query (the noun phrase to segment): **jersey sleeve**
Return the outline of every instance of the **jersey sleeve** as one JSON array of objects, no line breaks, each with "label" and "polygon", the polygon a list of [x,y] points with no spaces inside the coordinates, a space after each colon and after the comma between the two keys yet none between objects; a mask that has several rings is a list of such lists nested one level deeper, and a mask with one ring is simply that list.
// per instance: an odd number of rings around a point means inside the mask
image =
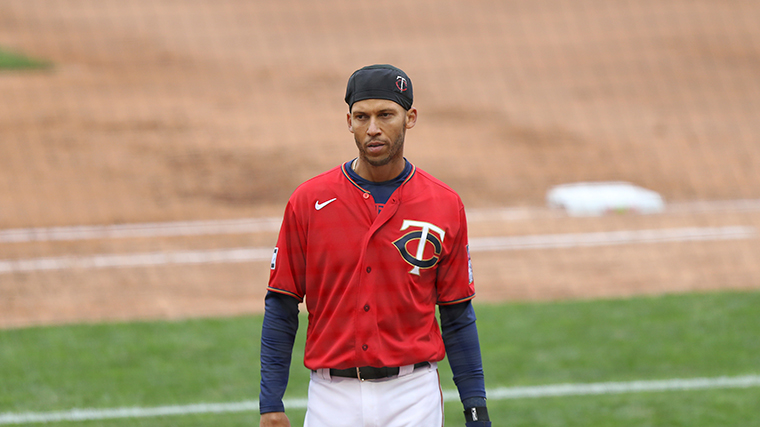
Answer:
[{"label": "jersey sleeve", "polygon": [[456,232],[452,237],[448,253],[441,259],[441,263],[438,269],[437,284],[437,304],[442,305],[456,304],[471,300],[475,297],[474,282],[469,251],[468,233],[465,210],[460,200],[459,205],[458,226],[455,228]]},{"label": "jersey sleeve", "polygon": [[304,225],[300,219],[294,202],[292,198],[286,207],[276,246],[274,250],[270,267],[270,275],[268,290],[274,292],[291,296],[303,301],[305,295],[306,243],[306,235]]}]

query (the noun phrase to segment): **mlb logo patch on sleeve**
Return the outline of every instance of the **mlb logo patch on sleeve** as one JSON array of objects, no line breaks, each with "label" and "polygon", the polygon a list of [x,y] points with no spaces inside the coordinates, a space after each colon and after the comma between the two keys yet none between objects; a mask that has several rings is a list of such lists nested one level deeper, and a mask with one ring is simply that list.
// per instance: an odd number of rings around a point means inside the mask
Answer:
[{"label": "mlb logo patch on sleeve", "polygon": [[270,266],[270,269],[273,270],[276,268],[276,263],[278,251],[278,247],[275,247],[273,253]]}]

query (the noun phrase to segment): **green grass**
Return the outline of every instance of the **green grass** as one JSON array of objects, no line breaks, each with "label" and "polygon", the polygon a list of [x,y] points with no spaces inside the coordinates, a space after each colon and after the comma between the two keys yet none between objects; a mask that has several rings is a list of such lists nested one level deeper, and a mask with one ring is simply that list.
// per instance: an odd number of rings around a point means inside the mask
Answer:
[{"label": "green grass", "polygon": [[[488,388],[548,384],[751,375],[760,373],[760,292],[731,292],[610,300],[476,306]],[[0,331],[0,413],[136,406],[182,405],[203,402],[234,402],[258,399],[258,343],[262,318],[257,316],[222,319],[46,327]],[[760,399],[760,387],[741,389],[654,392],[611,395],[491,400],[488,405],[496,426],[760,426],[760,416],[754,407]],[[56,423],[61,426],[248,426],[257,424],[257,412]],[[302,321],[287,398],[305,398],[308,376],[302,365],[304,320]],[[451,402],[446,405],[447,425],[462,425],[461,405]],[[447,364],[440,364],[444,389],[454,389]],[[302,424],[304,410],[288,410],[294,425]]]},{"label": "green grass", "polygon": [[33,69],[41,69],[48,68],[52,65],[48,62],[30,58],[26,56],[8,51],[0,47],[0,70],[10,70]]}]

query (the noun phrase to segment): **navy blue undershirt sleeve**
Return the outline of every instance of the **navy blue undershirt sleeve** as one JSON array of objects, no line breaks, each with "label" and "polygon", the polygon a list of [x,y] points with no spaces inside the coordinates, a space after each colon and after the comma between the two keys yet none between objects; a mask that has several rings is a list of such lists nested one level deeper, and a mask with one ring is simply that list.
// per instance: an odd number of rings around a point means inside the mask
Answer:
[{"label": "navy blue undershirt sleeve", "polygon": [[482,363],[475,312],[470,300],[459,304],[439,306],[442,334],[448,359],[459,394],[465,408],[486,406],[485,400],[486,396]]},{"label": "navy blue undershirt sleeve", "polygon": [[288,382],[293,347],[298,326],[299,301],[294,297],[269,291],[265,298],[265,312],[262,329],[260,357],[261,361],[261,377],[259,403],[261,414],[272,412],[284,412],[283,398]]}]

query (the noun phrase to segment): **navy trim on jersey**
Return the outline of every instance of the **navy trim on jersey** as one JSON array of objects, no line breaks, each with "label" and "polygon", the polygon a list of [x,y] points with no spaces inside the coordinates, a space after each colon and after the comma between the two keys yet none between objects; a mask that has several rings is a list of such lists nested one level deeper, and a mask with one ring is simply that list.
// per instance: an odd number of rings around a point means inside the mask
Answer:
[{"label": "navy trim on jersey", "polygon": [[304,299],[303,296],[298,295],[294,293],[284,290],[268,286],[266,290],[281,294],[290,296],[297,299],[299,302],[303,302]]},{"label": "navy trim on jersey", "polygon": [[440,306],[445,306],[458,304],[470,301],[475,298],[475,294],[472,295],[461,299],[445,302],[438,301],[437,304]]},{"label": "navy trim on jersey", "polygon": [[405,163],[404,169],[396,178],[382,182],[373,182],[365,179],[360,176],[352,169],[352,164],[358,159],[355,159],[343,164],[342,169],[345,175],[351,183],[365,193],[371,194],[380,210],[388,201],[395,190],[409,180],[413,176],[416,169],[407,159],[404,159]]},{"label": "navy trim on jersey", "polygon": [[351,184],[364,193],[370,194],[371,193],[363,188],[353,180],[351,176],[348,172],[351,168],[350,166],[355,160],[344,163],[341,167],[341,169],[344,175]]}]

